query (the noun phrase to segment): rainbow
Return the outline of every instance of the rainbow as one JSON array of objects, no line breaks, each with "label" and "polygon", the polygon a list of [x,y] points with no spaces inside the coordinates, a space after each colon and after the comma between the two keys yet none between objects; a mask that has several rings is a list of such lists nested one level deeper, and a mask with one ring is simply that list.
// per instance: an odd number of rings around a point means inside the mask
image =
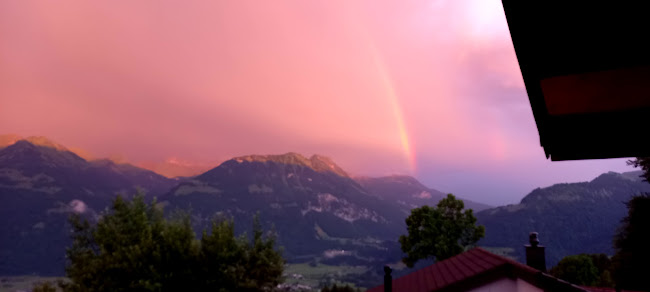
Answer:
[{"label": "rainbow", "polygon": [[402,151],[407,161],[409,169],[414,174],[416,170],[416,162],[415,155],[411,148],[409,136],[403,114],[403,111],[394,85],[379,51],[372,42],[368,42],[373,62],[379,75],[380,80],[385,92],[397,124]]}]

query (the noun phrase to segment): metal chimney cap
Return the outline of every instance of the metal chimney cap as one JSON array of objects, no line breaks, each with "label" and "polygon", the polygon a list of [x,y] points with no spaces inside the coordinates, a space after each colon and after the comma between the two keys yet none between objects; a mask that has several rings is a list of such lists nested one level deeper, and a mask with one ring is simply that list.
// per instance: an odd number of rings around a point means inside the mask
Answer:
[{"label": "metal chimney cap", "polygon": [[538,232],[531,232],[529,235],[529,241],[530,245],[534,247],[538,246],[540,242],[538,236]]}]

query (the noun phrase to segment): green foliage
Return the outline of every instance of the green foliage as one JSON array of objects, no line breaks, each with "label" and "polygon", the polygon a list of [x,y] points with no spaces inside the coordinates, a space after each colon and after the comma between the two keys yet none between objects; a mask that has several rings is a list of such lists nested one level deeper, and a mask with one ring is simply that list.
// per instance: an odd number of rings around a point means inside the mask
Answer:
[{"label": "green foliage", "polygon": [[570,282],[574,284],[589,286],[604,287],[614,287],[614,283],[611,275],[612,273],[612,262],[608,256],[604,254],[580,254],[565,257],[554,267],[549,272],[556,277]]},{"label": "green foliage", "polygon": [[521,247],[527,240],[526,235],[532,231],[538,231],[542,245],[546,246],[546,262],[551,266],[556,265],[563,257],[588,252],[604,253],[608,255],[615,255],[612,240],[620,224],[620,220],[626,216],[628,210],[623,203],[631,199],[633,195],[650,191],[650,185],[628,174],[606,173],[589,182],[561,184],[535,190],[525,197],[520,204],[500,207],[476,213],[478,223],[486,227],[486,237],[477,244],[483,247],[487,246],[510,247],[514,249],[512,255],[519,261],[525,261],[525,250]]},{"label": "green foliage", "polygon": [[650,157],[638,157],[632,160],[628,160],[626,164],[631,165],[634,167],[640,167],[643,171],[642,177],[643,177],[645,181],[650,182]]},{"label": "green foliage", "polygon": [[598,271],[599,276],[596,284],[594,285],[597,287],[614,287],[614,284],[611,273],[612,273],[612,262],[610,258],[605,254],[589,254],[593,263],[596,267]]},{"label": "green foliage", "polygon": [[633,197],[627,204],[628,210],[628,215],[623,219],[622,224],[617,234],[614,239],[614,246],[616,250],[616,254],[613,259],[614,271],[614,277],[617,287],[622,289],[635,290],[650,291],[650,283],[647,279],[648,273],[648,263],[650,263],[650,250],[647,245],[650,240],[650,211],[650,198],[647,194]]},{"label": "green foliage", "polygon": [[608,287],[612,288],[615,287],[613,278],[612,277],[611,272],[610,270],[606,270],[601,273],[597,282],[596,287]]},{"label": "green foliage", "polygon": [[463,211],[464,205],[463,200],[457,200],[452,194],[448,194],[446,198],[440,201],[435,208],[424,206],[420,208],[413,209],[410,216],[406,220],[408,235],[403,235],[398,238],[403,252],[408,255],[402,261],[411,268],[418,260],[427,258],[439,260],[443,260],[458,254],[474,244],[486,234],[483,226],[476,226],[476,219],[471,209]]},{"label": "green foliage", "polygon": [[[245,235],[235,238],[234,229],[234,223],[230,221],[213,222],[211,233],[204,232],[201,241],[201,249],[199,266],[201,266],[201,274],[207,283],[203,290],[222,291],[253,291],[270,290],[280,283],[284,265],[284,261],[279,253],[274,249],[275,241],[274,237],[264,238],[259,219],[255,216],[252,243],[248,242]],[[214,277],[215,271],[227,271],[220,277]]]},{"label": "green foliage", "polygon": [[324,287],[319,291],[324,292],[359,292],[362,290],[358,289],[355,289],[355,288],[348,285],[340,286],[336,285],[338,284],[334,284],[331,286],[326,286]]},{"label": "green foliage", "polygon": [[57,292],[56,285],[55,285],[50,282],[43,282],[33,286],[32,292]]},{"label": "green foliage", "polygon": [[550,270],[550,274],[556,277],[577,285],[595,286],[599,279],[599,273],[598,269],[592,260],[592,257],[586,254],[581,254],[579,255],[573,255],[563,258],[558,264]]},{"label": "green foliage", "polygon": [[264,236],[257,217],[253,228],[253,238],[250,242],[245,235],[236,237],[234,233],[234,223],[228,220],[214,221],[210,233],[204,231],[201,240],[196,240],[188,214],[179,213],[171,219],[166,219],[155,201],[149,204],[144,202],[143,196],[139,194],[132,201],[126,201],[119,197],[115,199],[109,213],[103,216],[95,226],[77,216],[71,217],[73,245],[67,252],[69,261],[66,272],[71,281],[63,285],[64,291],[180,291],[185,290],[206,291],[270,291],[282,280],[284,260],[276,249],[274,236]]}]

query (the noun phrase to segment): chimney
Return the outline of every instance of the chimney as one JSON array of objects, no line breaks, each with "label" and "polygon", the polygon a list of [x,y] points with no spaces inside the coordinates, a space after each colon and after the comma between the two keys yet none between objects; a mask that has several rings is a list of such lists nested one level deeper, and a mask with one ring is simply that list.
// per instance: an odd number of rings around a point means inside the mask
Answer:
[{"label": "chimney", "polygon": [[538,232],[531,232],[529,235],[529,245],[525,245],[526,253],[526,264],[531,267],[546,273],[545,251],[545,247],[540,245],[539,244]]},{"label": "chimney", "polygon": [[391,277],[392,270],[387,264],[384,268],[385,275],[384,276],[384,292],[392,292],[392,275]]}]

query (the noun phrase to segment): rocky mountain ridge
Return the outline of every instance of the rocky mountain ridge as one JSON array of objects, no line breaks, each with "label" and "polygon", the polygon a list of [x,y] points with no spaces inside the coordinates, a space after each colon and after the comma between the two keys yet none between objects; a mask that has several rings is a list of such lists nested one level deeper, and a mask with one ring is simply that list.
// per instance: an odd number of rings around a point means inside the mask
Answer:
[{"label": "rocky mountain ridge", "polygon": [[349,175],[330,158],[322,155],[315,154],[308,158],[300,154],[293,152],[279,155],[251,155],[236,157],[231,160],[233,160],[240,163],[245,161],[248,162],[259,162],[263,163],[270,162],[274,162],[283,164],[298,165],[308,167],[318,172],[332,172],[343,177],[349,177]]},{"label": "rocky mountain ridge", "polygon": [[[39,145],[21,139],[0,149],[0,224],[0,274],[24,274],[61,275],[63,271],[65,246],[69,245],[67,218],[71,213],[82,213],[91,218],[99,216],[118,193],[131,194],[139,187],[145,189],[169,210],[179,209],[190,210],[195,227],[200,230],[214,218],[233,218],[239,231],[248,230],[254,215],[258,213],[266,228],[274,227],[278,235],[278,242],[285,247],[285,256],[292,262],[311,262],[340,265],[380,266],[388,262],[397,262],[402,257],[396,238],[405,232],[404,220],[412,207],[435,204],[445,194],[423,185],[414,178],[406,176],[392,176],[376,178],[352,178],[329,158],[317,155],[308,158],[296,153],[277,155],[252,155],[233,158],[193,178],[173,180],[135,166],[115,163],[109,160],[89,161],[59,146],[41,141]],[[467,207],[475,210],[480,224],[486,225],[486,236],[479,244],[486,247],[498,248],[521,261],[526,234],[536,230],[547,247],[547,261],[550,266],[564,256],[583,252],[611,254],[612,236],[626,211],[624,203],[633,195],[650,191],[650,184],[641,181],[637,173],[606,173],[589,182],[559,184],[534,190],[517,204],[493,208],[479,203],[465,201]]]},{"label": "rocky mountain ridge", "polygon": [[253,215],[258,213],[267,227],[275,226],[279,236],[278,240],[285,248],[287,258],[293,262],[314,259],[331,264],[369,264],[381,261],[397,261],[401,255],[395,240],[403,231],[405,214],[403,210],[396,209],[393,202],[367,190],[328,157],[315,155],[308,158],[296,153],[277,155],[252,155],[233,158],[194,178],[170,179],[132,165],[116,163],[107,159],[89,161],[53,142],[42,139],[31,139],[37,144],[24,140],[11,141],[0,150],[0,200],[4,203],[0,208],[0,274],[25,274],[60,275],[63,271],[65,246],[69,245],[67,218],[71,213],[82,213],[91,218],[99,216],[117,194],[131,195],[139,188],[154,196],[169,210],[179,209],[190,210],[198,232],[213,218],[226,216],[235,219],[237,228],[241,231],[249,229]]},{"label": "rocky mountain ridge", "polygon": [[[437,204],[437,202],[446,197],[445,193],[425,186],[413,177],[402,175],[394,175],[382,177],[357,177],[353,179],[369,192],[393,203],[393,205],[398,207],[406,214],[410,214],[410,210],[424,205],[428,205],[432,206]],[[484,204],[471,201],[472,200],[463,199],[466,209],[472,209],[476,212],[486,209],[491,208],[491,206]]]},{"label": "rocky mountain ridge", "polygon": [[525,235],[532,231],[539,231],[541,243],[546,246],[547,264],[551,266],[556,264],[563,256],[582,253],[602,253],[613,255],[613,237],[627,211],[625,204],[633,195],[650,192],[650,184],[640,178],[641,171],[624,173],[609,172],[601,175],[588,182],[554,184],[549,187],[535,189],[522,199],[520,203],[488,209],[477,213],[478,223],[486,226],[486,237],[478,243],[483,246],[507,248],[510,254],[520,261],[524,261],[523,247],[525,243]]}]

